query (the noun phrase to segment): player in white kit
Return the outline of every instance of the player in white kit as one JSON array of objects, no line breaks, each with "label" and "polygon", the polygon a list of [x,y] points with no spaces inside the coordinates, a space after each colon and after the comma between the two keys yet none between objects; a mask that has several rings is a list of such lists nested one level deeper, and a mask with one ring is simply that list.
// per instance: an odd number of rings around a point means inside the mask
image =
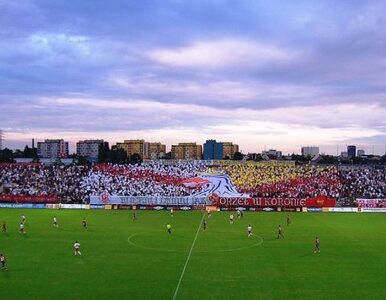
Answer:
[{"label": "player in white kit", "polygon": [[230,225],[231,223],[232,225],[234,220],[234,216],[232,213],[229,218]]},{"label": "player in white kit", "polygon": [[80,255],[82,255],[80,251],[80,243],[77,241],[75,241],[73,248],[74,246],[74,254],[75,256],[79,254]]},{"label": "player in white kit", "polygon": [[55,227],[59,227],[58,222],[56,217],[54,215],[53,222],[53,226]]},{"label": "player in white kit", "polygon": [[20,223],[19,228],[19,232],[23,234],[25,234],[26,233],[24,224],[22,223]]},{"label": "player in white kit", "polygon": [[250,225],[248,225],[247,230],[248,236],[249,238],[252,234],[252,226]]}]

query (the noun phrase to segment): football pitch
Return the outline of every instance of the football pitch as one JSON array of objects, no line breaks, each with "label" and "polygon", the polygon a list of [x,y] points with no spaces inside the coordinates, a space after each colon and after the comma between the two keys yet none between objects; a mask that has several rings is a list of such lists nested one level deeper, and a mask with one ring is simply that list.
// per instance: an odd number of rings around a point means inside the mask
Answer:
[{"label": "football pitch", "polygon": [[[228,220],[230,212],[214,212],[210,218],[202,211],[189,212],[175,211],[173,218],[168,211],[136,211],[137,220],[133,222],[132,211],[78,210],[40,210],[0,209],[0,222],[5,221],[8,226],[8,233],[0,233],[0,250],[7,258],[8,271],[0,271],[0,299],[223,299],[386,299],[386,214],[302,213],[291,213],[292,223],[286,226],[286,213],[266,213],[246,212],[241,220],[236,218],[232,226]],[[26,234],[22,235],[17,231],[22,214],[26,216]],[[314,240],[317,235],[321,240],[321,253],[314,254]],[[82,256],[74,256],[73,245],[76,240],[81,244]],[[281,223],[285,239],[277,239],[277,228]],[[246,228],[250,223],[253,227],[253,236],[247,237]],[[60,228],[52,227],[52,219],[56,215]],[[167,234],[166,225],[169,221],[172,226],[172,234]],[[209,227],[204,231],[201,224],[205,217]],[[81,227],[84,216],[87,220],[88,230]]]}]

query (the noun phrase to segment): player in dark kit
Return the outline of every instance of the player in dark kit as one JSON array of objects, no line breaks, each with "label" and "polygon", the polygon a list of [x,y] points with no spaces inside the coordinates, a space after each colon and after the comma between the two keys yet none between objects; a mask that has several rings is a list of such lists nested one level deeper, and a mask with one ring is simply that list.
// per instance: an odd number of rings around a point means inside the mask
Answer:
[{"label": "player in dark kit", "polygon": [[315,246],[314,253],[318,253],[316,252],[320,253],[320,240],[317,236],[315,239]]},{"label": "player in dark kit", "polygon": [[171,226],[172,228],[171,224],[168,223],[166,226],[167,227],[167,231],[170,235],[172,233],[171,230]]},{"label": "player in dark kit", "polygon": [[136,221],[137,219],[135,211],[133,213],[133,221]]},{"label": "player in dark kit", "polygon": [[6,259],[4,255],[2,254],[0,254],[0,261],[1,269],[7,271],[8,269],[7,270],[5,263],[6,265]]},{"label": "player in dark kit", "polygon": [[207,222],[204,218],[203,223],[203,230],[205,231],[207,227]]},{"label": "player in dark kit", "polygon": [[3,222],[2,225],[2,232],[5,233],[7,232],[7,226],[5,222]]},{"label": "player in dark kit", "polygon": [[291,223],[291,219],[290,215],[287,215],[287,220],[286,218],[287,222],[287,226]]},{"label": "player in dark kit", "polygon": [[284,237],[281,226],[279,224],[278,229],[277,239],[279,239],[281,236],[284,240]]},{"label": "player in dark kit", "polygon": [[83,228],[87,229],[87,222],[85,218],[82,220],[82,224]]}]

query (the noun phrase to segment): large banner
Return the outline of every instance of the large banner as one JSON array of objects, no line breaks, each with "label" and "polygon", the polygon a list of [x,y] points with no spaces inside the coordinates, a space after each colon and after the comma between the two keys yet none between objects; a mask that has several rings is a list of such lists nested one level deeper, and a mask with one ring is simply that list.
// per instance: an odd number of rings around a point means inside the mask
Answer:
[{"label": "large banner", "polygon": [[355,201],[358,207],[367,208],[386,208],[386,199],[358,199]]},{"label": "large banner", "polygon": [[300,198],[261,198],[263,197],[255,198],[247,198],[237,197],[233,198],[227,197],[219,197],[216,195],[212,195],[210,198],[212,205],[223,207],[241,206],[248,207],[335,207],[335,199],[322,196],[314,198],[306,198],[308,199]]},{"label": "large banner", "polygon": [[335,199],[322,197],[318,198],[309,198],[305,199],[299,198],[255,198],[233,197],[220,197],[215,194],[210,197],[199,197],[195,196],[181,197],[144,196],[117,196],[105,194],[98,196],[90,196],[90,205],[104,205],[108,204],[113,205],[135,205],[164,206],[189,206],[212,205],[222,207],[284,207],[288,208],[305,207],[335,207]]},{"label": "large banner", "polygon": [[317,196],[319,197],[311,198],[307,198],[306,201],[306,205],[304,206],[311,207],[335,207],[336,203],[335,198],[329,198],[325,196]]},{"label": "large banner", "polygon": [[211,196],[211,201],[212,205],[229,207],[227,206],[235,206],[258,207],[301,207],[306,206],[306,199],[294,198],[235,198],[231,198]]},{"label": "large banner", "polygon": [[173,197],[151,196],[119,196],[103,194],[99,196],[90,196],[90,204],[93,205],[101,204],[139,205],[151,205],[182,206],[192,206],[205,205],[210,204],[207,197]]},{"label": "large banner", "polygon": [[38,196],[18,195],[0,195],[0,202],[13,203],[58,203],[57,198],[56,196],[52,196],[44,195]]},{"label": "large banner", "polygon": [[213,174],[203,173],[196,177],[184,180],[182,184],[189,188],[198,189],[193,195],[189,196],[164,197],[158,196],[121,196],[105,194],[90,196],[90,205],[108,204],[117,205],[139,205],[162,206],[190,206],[211,205],[223,207],[233,207],[237,206],[244,207],[284,207],[288,208],[305,207],[335,207],[335,199],[322,196],[307,199],[305,198],[253,198],[248,194],[238,192],[231,179],[227,174]]},{"label": "large banner", "polygon": [[0,168],[3,167],[16,167],[20,166],[27,167],[36,167],[44,165],[41,163],[25,162],[20,162],[18,163],[0,163]]}]

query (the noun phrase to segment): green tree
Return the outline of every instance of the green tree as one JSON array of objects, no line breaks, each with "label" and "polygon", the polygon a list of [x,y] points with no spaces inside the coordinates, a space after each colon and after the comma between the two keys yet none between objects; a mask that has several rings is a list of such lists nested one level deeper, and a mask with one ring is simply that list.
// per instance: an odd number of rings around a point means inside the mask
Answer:
[{"label": "green tree", "polygon": [[37,148],[29,148],[28,145],[26,145],[23,152],[25,158],[35,158],[39,157],[37,155]]},{"label": "green tree", "polygon": [[106,163],[111,162],[111,150],[110,150],[108,142],[104,142],[99,145],[98,158],[98,162],[101,163]]},{"label": "green tree", "polygon": [[264,160],[261,154],[259,153],[258,153],[255,158],[255,161],[260,161]]},{"label": "green tree", "polygon": [[13,150],[6,148],[2,150],[0,150],[0,164],[1,162],[5,163],[9,163],[14,162]]},{"label": "green tree", "polygon": [[165,154],[162,158],[163,159],[171,159],[171,152],[170,151],[166,153]]},{"label": "green tree", "polygon": [[76,163],[76,165],[86,166],[90,166],[91,164],[90,162],[86,157],[82,156],[78,156],[74,159]]},{"label": "green tree", "polygon": [[240,152],[235,152],[234,155],[233,159],[236,160],[242,160],[243,158],[243,154]]},{"label": "green tree", "polygon": [[291,156],[291,160],[295,161],[296,162],[305,163],[310,161],[311,160],[311,156],[307,156],[299,155],[293,153]]},{"label": "green tree", "polygon": [[323,164],[337,164],[338,162],[338,158],[334,156],[330,155],[325,155],[321,156],[321,158],[320,163]]},{"label": "green tree", "polygon": [[13,153],[13,158],[24,158],[24,151],[20,150],[21,149],[16,149]]},{"label": "green tree", "polygon": [[112,149],[110,154],[111,156],[111,163],[118,164],[127,164],[128,162],[128,158],[127,154],[125,150],[121,148],[116,148]]},{"label": "green tree", "polygon": [[134,153],[134,154],[130,156],[130,164],[141,164],[143,160],[142,160],[141,156],[137,153]]}]

